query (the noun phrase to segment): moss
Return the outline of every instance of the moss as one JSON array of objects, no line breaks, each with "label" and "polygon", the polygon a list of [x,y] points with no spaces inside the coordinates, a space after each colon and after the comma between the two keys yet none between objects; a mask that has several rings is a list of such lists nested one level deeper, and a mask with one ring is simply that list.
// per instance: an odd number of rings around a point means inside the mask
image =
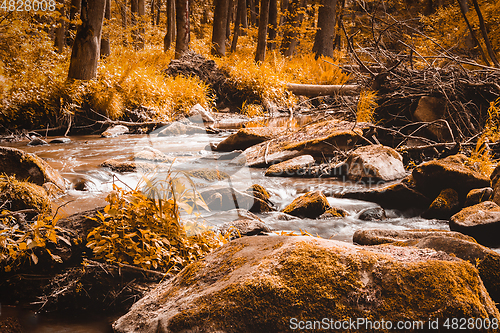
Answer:
[{"label": "moss", "polygon": [[330,208],[329,204],[324,194],[320,191],[315,191],[313,192],[309,192],[297,198],[283,210],[283,212],[292,215],[300,217],[316,218],[318,217]]},{"label": "moss", "polygon": [[483,282],[490,295],[494,301],[499,302],[500,300],[500,256],[497,254],[488,254],[484,259],[480,261],[477,267]]},{"label": "moss", "polygon": [[268,200],[270,197],[270,195],[264,187],[258,184],[254,184],[246,190],[246,192],[250,192],[253,196],[262,200]]},{"label": "moss", "polygon": [[348,215],[348,212],[340,208],[336,208],[332,207],[326,211],[322,216],[322,218],[329,217],[344,217]]},{"label": "moss", "polygon": [[40,186],[31,183],[19,181],[14,177],[2,176],[0,179],[0,201],[4,202],[9,201],[9,204],[5,207],[11,210],[34,209],[40,212],[51,212],[51,203],[46,191]]}]

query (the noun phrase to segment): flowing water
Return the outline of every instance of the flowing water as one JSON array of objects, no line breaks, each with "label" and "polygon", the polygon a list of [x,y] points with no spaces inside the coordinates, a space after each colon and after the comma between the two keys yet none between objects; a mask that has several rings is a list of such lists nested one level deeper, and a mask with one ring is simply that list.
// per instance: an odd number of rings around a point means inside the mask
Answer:
[{"label": "flowing water", "polygon": [[[405,212],[387,211],[388,219],[381,221],[367,222],[357,218],[359,212],[366,208],[378,206],[373,203],[355,200],[334,198],[333,194],[345,190],[349,187],[362,187],[362,185],[344,183],[334,179],[320,179],[264,177],[265,169],[252,169],[229,164],[227,160],[217,160],[222,155],[205,149],[211,143],[218,143],[230,134],[226,133],[218,135],[195,134],[170,137],[159,137],[155,135],[127,135],[114,138],[103,138],[96,136],[71,137],[71,143],[31,147],[27,146],[27,142],[5,144],[37,155],[44,159],[66,179],[68,184],[68,191],[54,203],[55,207],[66,204],[57,211],[63,216],[105,205],[105,199],[115,182],[118,186],[135,188],[144,178],[166,179],[166,172],[162,170],[145,173],[139,172],[120,174],[99,166],[103,161],[111,158],[119,160],[132,160],[135,153],[153,148],[158,149],[175,160],[167,166],[173,173],[204,168],[221,170],[231,175],[230,180],[214,182],[199,180],[195,180],[197,191],[218,187],[232,187],[242,191],[254,184],[259,184],[265,187],[271,195],[271,200],[280,211],[302,193],[314,190],[322,190],[326,195],[331,205],[348,211],[350,215],[344,218],[320,219],[302,219],[291,217],[286,218],[280,213],[260,214],[261,219],[276,230],[298,231],[304,230],[314,235],[351,242],[353,233],[358,229],[367,228],[388,228],[399,229],[420,228],[449,229],[446,221],[426,220],[419,217],[417,212],[411,211]],[[90,320],[76,320],[66,321],[62,318],[38,315],[29,312],[18,315],[29,332],[110,332],[109,318]],[[225,212],[209,212],[200,210],[201,218],[206,224],[214,226],[237,219],[237,214]],[[77,190],[74,185],[83,181],[86,185],[86,191]],[[0,319],[5,318],[8,308],[4,307],[4,311],[0,313]],[[194,218],[183,214],[184,219]],[[14,307],[11,311],[17,311]]]}]

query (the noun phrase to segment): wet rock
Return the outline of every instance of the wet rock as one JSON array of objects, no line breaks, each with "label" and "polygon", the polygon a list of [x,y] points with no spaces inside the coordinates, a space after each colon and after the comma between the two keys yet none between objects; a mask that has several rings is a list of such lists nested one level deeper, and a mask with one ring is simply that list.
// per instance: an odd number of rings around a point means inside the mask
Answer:
[{"label": "wet rock", "polygon": [[471,190],[467,195],[465,202],[464,207],[472,206],[480,203],[486,201],[492,201],[493,195],[493,189],[490,187],[486,187],[484,188]]},{"label": "wet rock", "polygon": [[426,162],[418,166],[413,170],[412,175],[416,185],[416,189],[430,198],[435,198],[444,189],[451,188],[457,191],[460,200],[463,201],[470,190],[477,188],[483,188],[489,186],[490,182],[488,178],[474,170],[465,164],[467,160],[466,156],[459,154],[447,157],[443,159]]},{"label": "wet rock", "polygon": [[262,186],[258,184],[254,184],[244,191],[258,200],[254,200],[254,204],[249,210],[255,213],[260,213],[274,211],[274,204],[270,200],[270,195],[266,189]]},{"label": "wet rock", "polygon": [[130,132],[129,131],[128,127],[121,125],[114,125],[116,126],[112,126],[102,133],[101,136],[105,138],[110,138],[125,134]]},{"label": "wet rock", "polygon": [[6,147],[0,147],[0,169],[4,174],[16,176],[17,179],[22,180],[27,180],[30,182],[41,186],[45,183],[50,182],[54,184],[62,190],[64,190],[66,185],[64,180],[59,173],[44,161],[35,155],[26,153],[18,149]]},{"label": "wet rock", "polygon": [[310,218],[317,218],[323,214],[331,208],[326,197],[321,191],[315,191],[313,192],[309,192],[297,198],[285,208],[282,212],[295,216],[299,217]]},{"label": "wet rock", "polygon": [[166,163],[172,163],[175,159],[165,154],[159,150],[151,147],[146,147],[142,150],[134,153],[134,159],[137,160],[141,160],[153,162]]},{"label": "wet rock", "polygon": [[434,236],[441,237],[455,238],[465,240],[471,242],[475,242],[474,238],[461,233],[443,230],[431,230],[427,229],[405,230],[381,229],[362,229],[356,231],[353,236],[353,242],[360,245],[377,245],[391,243],[403,243],[410,240],[416,240]]},{"label": "wet rock", "polygon": [[367,208],[358,213],[358,214],[357,218],[364,221],[381,221],[387,219],[386,213],[384,209],[381,207],[374,207],[372,208]]},{"label": "wet rock", "polygon": [[484,287],[476,270],[471,264],[434,250],[387,246],[366,248],[338,241],[299,236],[278,236],[274,237],[246,237],[230,242],[199,261],[188,266],[173,280],[164,282],[131,307],[129,312],[114,323],[113,328],[117,333],[139,331],[145,333],[162,331],[169,332],[289,332],[291,322],[282,318],[297,318],[297,314],[302,314],[306,318],[312,318],[319,313],[322,318],[381,318],[394,323],[401,320],[428,321],[430,315],[443,323],[445,318],[482,317],[498,318],[500,314]]},{"label": "wet rock", "polygon": [[66,137],[61,137],[63,138],[57,138],[53,139],[48,143],[53,144],[61,144],[70,143],[71,141],[71,139]]},{"label": "wet rock", "polygon": [[485,201],[476,205],[464,208],[459,212],[451,217],[449,225],[451,230],[458,231],[471,236],[481,244],[494,247],[496,246],[500,246],[500,206],[493,202],[489,201]]},{"label": "wet rock", "polygon": [[322,219],[335,218],[348,216],[349,215],[348,212],[343,209],[339,208],[331,207],[330,208],[318,218]]},{"label": "wet rock", "polygon": [[207,132],[205,128],[198,126],[191,125],[185,124],[181,122],[175,122],[167,126],[159,131],[158,134],[159,137],[166,136],[187,135],[198,134],[203,134]]},{"label": "wet rock", "polygon": [[204,169],[198,169],[187,171],[184,173],[190,177],[202,179],[210,182],[214,182],[224,180],[229,178],[231,176],[225,172],[214,169],[206,168],[202,168]]},{"label": "wet rock", "polygon": [[100,167],[110,168],[112,171],[120,173],[137,172],[135,171],[144,172],[149,172],[158,169],[158,165],[150,163],[135,161],[121,161],[112,159],[108,159],[100,164]]},{"label": "wet rock", "polygon": [[422,215],[422,217],[430,219],[449,219],[453,215],[459,211],[461,207],[460,204],[458,194],[454,189],[449,188],[441,191],[437,198],[433,201],[429,207]]},{"label": "wet rock", "polygon": [[[422,96],[419,101],[416,109],[413,114],[414,119],[419,122],[432,122],[444,118],[446,109],[445,107],[446,101],[441,98],[439,98],[428,96]],[[423,130],[430,133],[439,141],[442,142],[448,142],[452,139],[448,128],[444,122],[440,123],[439,122],[428,126]]]},{"label": "wet rock", "polygon": [[232,160],[235,158],[236,158],[241,155],[243,151],[241,150],[235,150],[229,153],[223,154],[222,154],[216,159],[218,160]]},{"label": "wet rock", "polygon": [[255,213],[274,211],[275,210],[271,202],[267,199],[264,200],[249,193],[240,191],[233,188],[221,188],[217,189],[213,189],[202,192],[201,194],[205,202],[211,210],[230,210],[236,208],[246,209]]},{"label": "wet rock", "polygon": [[490,181],[491,187],[493,190],[492,201],[500,205],[500,165],[498,165],[494,170],[490,176]]},{"label": "wet rock", "polygon": [[[252,157],[254,153],[253,146],[244,151],[242,154],[230,162],[230,164],[243,165],[250,167],[265,167],[279,163],[283,162],[296,157],[302,155],[300,151],[293,150],[289,151],[282,151],[276,152],[272,154],[267,155],[261,159],[257,159],[253,160]],[[248,159],[247,154],[250,156],[250,160]]]},{"label": "wet rock", "polygon": [[48,145],[48,143],[44,140],[38,137],[33,138],[28,144],[28,146],[37,146]]},{"label": "wet rock", "polygon": [[14,211],[29,209],[33,209],[39,212],[51,212],[51,205],[49,197],[43,187],[32,183],[19,181],[15,177],[1,176],[0,179],[0,202],[7,204],[1,209],[6,209]]},{"label": "wet rock", "polygon": [[425,209],[430,205],[431,200],[415,189],[411,175],[398,182],[398,183],[379,188],[364,190],[347,191],[343,193],[334,194],[336,197],[343,198],[355,199],[373,202],[378,204],[384,208],[391,208],[403,210],[413,208],[418,208]]},{"label": "wet rock", "polygon": [[246,149],[242,155],[245,155],[247,165],[253,167],[267,167],[273,164],[277,161],[281,162],[302,155],[309,155],[323,158],[338,154],[338,149],[343,150],[347,150],[353,147],[359,139],[359,135],[363,134],[363,130],[368,130],[368,125],[364,123],[359,123],[355,124],[346,121],[332,120],[309,124],[297,130],[288,130],[272,140],[258,144]]},{"label": "wet rock", "polygon": [[307,173],[307,170],[303,170],[316,163],[313,157],[309,155],[302,155],[283,162],[278,163],[273,165],[268,168],[265,174],[267,176],[297,177],[300,177]]},{"label": "wet rock", "polygon": [[191,121],[195,123],[214,123],[215,119],[212,113],[204,108],[199,104],[197,104],[190,108],[188,115],[189,113],[190,121]]},{"label": "wet rock", "polygon": [[347,164],[347,173],[349,178],[355,180],[370,178],[379,179],[385,181],[389,181],[404,178],[406,175],[401,155],[392,148],[380,145],[371,145],[358,148],[349,154],[349,156],[345,163]]},{"label": "wet rock", "polygon": [[251,127],[249,128],[244,128],[240,129],[235,133],[231,135],[222,141],[216,146],[215,151],[223,151],[244,150],[254,145],[264,142],[273,138],[279,135],[285,128],[261,127]]},{"label": "wet rock", "polygon": [[270,228],[257,216],[251,212],[240,209],[237,209],[238,217],[235,221],[223,223],[221,227],[218,228],[219,232],[224,235],[230,234],[232,238],[237,238],[241,236],[245,236],[262,235],[271,232],[271,228]]}]

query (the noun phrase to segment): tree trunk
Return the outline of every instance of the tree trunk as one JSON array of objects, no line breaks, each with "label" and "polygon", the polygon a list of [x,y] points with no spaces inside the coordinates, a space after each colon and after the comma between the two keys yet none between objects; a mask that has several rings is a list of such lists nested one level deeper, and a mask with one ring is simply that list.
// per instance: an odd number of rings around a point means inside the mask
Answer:
[{"label": "tree trunk", "polygon": [[228,8],[229,0],[215,0],[215,4],[213,24],[213,30],[212,41],[211,54],[219,56],[225,56],[226,27],[226,23],[228,19]]},{"label": "tree trunk", "polygon": [[280,48],[281,53],[286,56],[290,56],[293,55],[296,46],[298,42],[298,31],[302,22],[303,18],[303,9],[308,1],[304,0],[292,0],[289,4],[284,27],[284,34],[282,42]]},{"label": "tree trunk", "polygon": [[315,36],[315,41],[312,49],[315,54],[315,58],[317,59],[322,56],[333,58],[333,46],[335,30],[335,20],[336,8],[337,0],[322,0],[321,7],[319,8],[318,19],[318,29]]},{"label": "tree trunk", "polygon": [[241,26],[240,35],[242,36],[246,36],[247,32],[246,33],[246,29],[248,29],[248,19],[247,4],[247,0],[244,0],[244,4],[242,8],[243,12],[241,18]]},{"label": "tree trunk", "polygon": [[105,0],[82,0],[81,13],[81,17],[82,23],[78,29],[74,44],[72,51],[68,76],[69,79],[89,80],[96,77],[100,46],[101,39],[102,25],[104,17],[105,5]]},{"label": "tree trunk", "polygon": [[64,0],[58,0],[58,3],[57,10],[60,16],[58,20],[57,26],[55,32],[55,36],[54,45],[57,51],[57,52],[61,54],[64,50],[65,43],[66,29],[66,20],[65,16],[66,14]]},{"label": "tree trunk", "polygon": [[[110,55],[110,43],[109,36],[105,34],[101,40],[100,54],[101,58],[106,57]],[[106,20],[110,20],[111,18],[111,0],[105,0],[106,4],[105,12],[105,16],[104,16]],[[108,24],[110,23],[105,23]]]},{"label": "tree trunk", "polygon": [[[122,24],[123,31],[127,31],[126,30],[128,26],[128,22],[127,7],[125,0],[117,0],[117,5],[118,5],[120,9],[120,13]],[[125,32],[122,36],[122,44],[125,46],[129,45],[128,44],[127,35]]]},{"label": "tree trunk", "polygon": [[275,40],[277,36],[278,20],[278,13],[277,0],[270,0],[269,7],[269,17],[268,38],[268,48],[269,50],[273,50],[277,47],[276,46]]},{"label": "tree trunk", "polygon": [[270,0],[261,0],[260,10],[259,25],[257,45],[255,60],[257,62],[263,62],[265,59],[266,52],[267,36],[268,30],[269,14],[269,10]]},{"label": "tree trunk", "polygon": [[161,18],[161,14],[162,0],[157,0],[156,13],[156,24],[157,26],[160,25]]},{"label": "tree trunk", "polygon": [[343,14],[345,6],[345,0],[340,0],[340,3],[337,5],[340,5],[337,11],[336,20],[335,30],[334,45],[334,50],[340,50],[341,48],[341,35],[342,37],[341,30],[341,25],[343,18]]},{"label": "tree trunk", "polygon": [[175,11],[175,0],[167,0],[167,10],[166,14],[167,18],[167,30],[166,34],[164,38],[164,52],[166,52],[170,49],[171,45],[174,41],[176,36]]},{"label": "tree trunk", "polygon": [[255,0],[247,0],[247,4],[249,8],[250,14],[250,23],[249,21],[250,26],[256,26],[256,21],[257,21],[256,17],[256,13]]},{"label": "tree trunk", "polygon": [[138,20],[138,0],[131,0],[130,3],[131,20],[130,21],[132,27],[133,27],[131,32],[132,36],[132,40],[133,46],[136,50],[137,49],[138,41],[138,26],[137,28]]},{"label": "tree trunk", "polygon": [[226,40],[229,40],[230,38],[231,32],[230,28],[233,21],[234,5],[234,0],[229,0],[228,6],[228,10],[226,24],[225,33],[226,31]]},{"label": "tree trunk", "polygon": [[190,35],[189,7],[189,0],[176,0],[176,22],[177,30],[175,56],[176,59],[178,59],[189,49]]},{"label": "tree trunk", "polygon": [[237,6],[236,19],[235,23],[234,28],[233,38],[231,46],[231,51],[232,53],[236,52],[238,38],[241,33],[241,28],[244,17],[246,18],[247,14],[246,9],[246,0],[238,0]]},{"label": "tree trunk", "polygon": [[466,15],[469,9],[468,8],[468,2],[465,0],[457,0],[462,13],[464,19],[469,30],[469,34],[468,37],[470,37],[475,45],[477,45],[483,59],[487,66],[490,66],[490,62],[489,62],[479,41]]},{"label": "tree trunk", "polygon": [[495,67],[500,67],[500,65],[492,48],[488,35],[483,17],[477,1],[478,0],[472,0],[475,9],[478,16],[479,21],[482,34],[486,45],[487,51]]},{"label": "tree trunk", "polygon": [[145,18],[146,13],[146,9],[145,0],[138,0],[138,16],[139,20],[138,25],[138,32],[137,49],[144,49],[145,43],[145,28],[146,16]]},{"label": "tree trunk", "polygon": [[79,17],[81,13],[81,0],[71,0],[69,15],[69,22],[66,39],[66,43],[69,47],[73,45],[74,38],[72,37],[72,33],[76,32],[77,27],[75,23],[75,20],[78,14]]}]

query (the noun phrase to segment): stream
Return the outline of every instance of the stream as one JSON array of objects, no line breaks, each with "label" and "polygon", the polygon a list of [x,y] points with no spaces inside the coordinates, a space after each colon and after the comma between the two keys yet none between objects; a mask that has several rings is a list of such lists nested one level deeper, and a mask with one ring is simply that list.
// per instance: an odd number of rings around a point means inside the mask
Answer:
[{"label": "stream", "polygon": [[[363,228],[415,229],[420,228],[449,229],[447,221],[421,219],[416,211],[401,212],[394,210],[385,210],[388,217],[385,221],[363,221],[357,218],[358,213],[366,208],[379,206],[373,203],[356,200],[334,198],[332,194],[346,190],[349,186],[362,187],[363,185],[346,183],[333,179],[270,177],[264,177],[265,169],[252,169],[229,164],[227,160],[217,160],[222,154],[205,149],[211,143],[218,143],[230,134],[225,132],[217,135],[198,134],[169,137],[159,137],[155,135],[126,135],[113,138],[105,138],[95,135],[71,137],[70,143],[29,147],[26,142],[8,143],[3,145],[18,148],[30,153],[34,153],[45,160],[67,180],[69,190],[54,202],[54,211],[59,206],[58,214],[62,217],[97,207],[106,205],[105,197],[112,189],[114,183],[121,187],[135,188],[144,184],[143,178],[162,180],[166,178],[166,172],[162,170],[145,173],[137,172],[120,174],[99,166],[102,162],[111,158],[119,160],[133,160],[134,153],[154,148],[173,158],[174,162],[169,167],[173,173],[205,168],[222,170],[230,175],[230,184],[227,180],[213,182],[201,180],[195,180],[196,190],[200,191],[213,188],[231,186],[236,189],[243,191],[253,184],[261,184],[271,195],[270,199],[280,211],[298,196],[309,191],[322,190],[332,206],[345,209],[349,212],[349,216],[342,218],[320,219],[303,219],[292,217],[284,219],[282,213],[276,212],[257,215],[269,226],[275,230],[296,231],[299,235],[302,230],[321,237],[351,242],[354,231]],[[75,320],[67,321],[62,318],[23,312],[17,315],[27,332],[88,332],[92,333],[109,332],[109,318],[98,318],[94,320]],[[229,212],[211,212],[200,210],[198,219],[209,225],[214,226],[237,219],[237,214]],[[0,311],[0,319],[19,310],[5,306]],[[86,187],[85,191],[77,190],[74,185],[84,181]],[[182,214],[183,219],[194,219],[192,215]]]}]

